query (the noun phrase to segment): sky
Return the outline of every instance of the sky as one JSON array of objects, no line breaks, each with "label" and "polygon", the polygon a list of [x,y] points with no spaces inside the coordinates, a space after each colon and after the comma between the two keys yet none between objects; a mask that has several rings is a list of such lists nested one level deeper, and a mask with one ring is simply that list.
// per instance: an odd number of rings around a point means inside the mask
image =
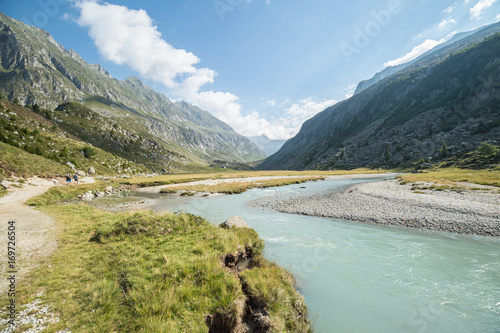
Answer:
[{"label": "sky", "polygon": [[0,0],[0,11],[23,22],[45,29],[65,48],[75,50],[87,62],[101,64],[113,77],[121,80],[134,75],[174,101],[183,100],[210,112],[233,127],[238,133],[248,136],[264,135],[275,140],[288,139],[298,133],[303,122],[328,107],[351,96],[358,82],[369,78],[386,67],[410,61],[458,33],[500,21],[500,0],[355,0],[347,1],[325,0],[110,0]]}]

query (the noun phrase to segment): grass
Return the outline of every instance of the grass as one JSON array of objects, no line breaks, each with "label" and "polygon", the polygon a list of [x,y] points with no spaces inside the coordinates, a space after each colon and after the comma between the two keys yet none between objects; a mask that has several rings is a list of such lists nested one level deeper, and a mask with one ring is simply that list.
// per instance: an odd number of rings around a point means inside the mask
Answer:
[{"label": "grass", "polygon": [[266,304],[272,318],[277,318],[273,323],[274,332],[308,332],[309,324],[296,318],[307,317],[307,310],[302,297],[298,297],[297,293],[293,287],[295,280],[291,274],[275,264],[266,261],[260,264],[260,269],[248,270],[241,274],[241,278],[248,286],[250,294],[261,300]]},{"label": "grass", "polygon": [[422,173],[415,173],[398,176],[401,181],[405,183],[428,182],[432,182],[444,185],[448,185],[457,187],[461,187],[456,183],[464,182],[482,185],[487,185],[500,187],[500,170],[476,170],[452,168],[429,170]]},{"label": "grass", "polygon": [[[19,291],[19,303],[29,303],[39,291],[44,290],[44,302],[51,304],[60,315],[60,322],[49,327],[48,333],[67,328],[73,332],[207,332],[204,315],[220,312],[236,317],[246,300],[238,277],[221,264],[223,254],[240,252],[247,247],[252,249],[263,268],[258,267],[249,271],[268,280],[264,285],[251,275],[248,279],[253,287],[264,286],[263,293],[278,296],[269,303],[272,322],[276,332],[296,332],[292,317],[280,316],[306,310],[304,305],[297,311],[290,300],[297,300],[303,305],[303,300],[293,287],[291,275],[262,259],[263,243],[253,229],[224,229],[213,226],[202,218],[187,214],[168,214],[158,215],[151,212],[138,212],[114,214],[80,204],[43,206],[42,210],[55,218],[60,226],[59,246],[49,262],[36,269],[29,282],[21,285]],[[279,304],[284,309],[280,312],[271,311]],[[308,321],[303,324],[296,323],[297,327],[308,327]],[[290,329],[281,330],[285,322]]]},{"label": "grass", "polygon": [[[300,184],[309,181],[325,180],[323,177],[316,176],[297,179],[295,178],[276,179],[242,182],[231,182],[212,185],[202,185],[182,186],[178,186],[162,189],[159,193],[175,193],[181,191],[206,192],[229,194],[237,194],[242,193],[252,188],[262,188],[284,186],[294,184]],[[181,194],[187,193],[185,192]]]},{"label": "grass", "polygon": [[7,177],[13,174],[19,177],[27,178],[36,175],[43,177],[49,177],[58,174],[64,174],[67,170],[68,167],[54,161],[35,154],[31,154],[23,150],[2,142],[0,142],[0,176]]},{"label": "grass", "polygon": [[28,200],[26,204],[33,206],[37,206],[54,205],[63,202],[67,202],[71,201],[76,200],[78,196],[83,194],[89,191],[105,191],[108,186],[117,186],[117,184],[112,182],[107,182],[99,180],[96,180],[96,182],[91,184],[86,184],[66,186],[56,186],[51,188],[43,194]]}]

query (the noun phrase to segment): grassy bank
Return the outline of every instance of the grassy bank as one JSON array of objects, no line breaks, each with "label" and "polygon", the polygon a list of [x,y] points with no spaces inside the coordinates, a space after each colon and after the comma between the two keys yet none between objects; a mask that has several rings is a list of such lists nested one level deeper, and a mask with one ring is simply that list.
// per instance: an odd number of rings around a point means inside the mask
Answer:
[{"label": "grassy bank", "polygon": [[500,187],[500,170],[476,170],[452,168],[444,168],[446,169],[427,170],[421,173],[415,173],[398,176],[398,178],[407,183],[426,182],[431,182],[439,184],[460,187],[458,183],[463,182],[471,183],[481,185],[487,185]]},{"label": "grassy bank", "polygon": [[[45,194],[32,200],[42,211],[55,218],[58,231],[58,247],[49,260],[34,270],[18,288],[18,305],[32,302],[43,291],[42,301],[59,314],[60,321],[48,327],[47,333],[65,329],[78,332],[208,332],[208,323],[214,327],[221,327],[228,332],[253,320],[249,312],[262,311],[272,332],[308,332],[310,328],[303,299],[294,288],[294,281],[290,273],[262,258],[263,243],[252,229],[244,228],[227,230],[212,225],[203,219],[189,214],[167,214],[159,215],[148,212],[110,213],[82,204],[53,204],[62,197],[68,198],[88,189],[91,185],[53,188]],[[247,260],[250,268],[241,272],[228,265],[228,261]],[[95,188],[107,184],[92,184]]]},{"label": "grassy bank", "polygon": [[162,189],[160,192],[166,194],[181,192],[187,193],[192,192],[205,192],[227,194],[239,194],[253,188],[264,188],[289,185],[294,184],[300,184],[309,181],[323,180],[324,178],[316,176],[312,177],[296,178],[275,179],[243,182],[231,182],[212,185],[202,185],[180,186],[171,187]]}]

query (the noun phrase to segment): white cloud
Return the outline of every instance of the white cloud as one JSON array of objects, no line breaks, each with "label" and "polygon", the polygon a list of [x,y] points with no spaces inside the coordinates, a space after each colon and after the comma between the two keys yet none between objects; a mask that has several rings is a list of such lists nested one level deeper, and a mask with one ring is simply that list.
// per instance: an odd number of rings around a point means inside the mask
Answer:
[{"label": "white cloud", "polygon": [[496,16],[495,20],[496,22],[500,22],[500,14]]},{"label": "white cloud", "polygon": [[442,13],[450,13],[456,8],[455,6],[451,6],[447,8],[442,11]]},{"label": "white cloud", "polygon": [[384,64],[384,67],[394,66],[406,63],[415,59],[426,52],[430,50],[439,44],[441,44],[437,41],[429,39],[427,39],[421,44],[413,48],[410,52],[403,56],[394,60],[389,61]]},{"label": "white cloud", "polygon": [[430,50],[436,46],[445,42],[449,40],[458,33],[458,31],[454,31],[445,37],[438,41],[430,39],[425,40],[423,43],[415,47],[408,53],[399,58],[384,63],[384,67],[394,66],[406,63],[411,61]]},{"label": "white cloud", "polygon": [[202,91],[204,86],[213,82],[217,73],[209,68],[197,68],[200,59],[192,53],[182,49],[176,49],[164,40],[153,21],[145,10],[133,10],[124,6],[87,0],[76,3],[76,7],[81,11],[76,23],[89,29],[89,35],[93,40],[101,55],[107,60],[120,65],[127,65],[145,78],[163,84],[174,97],[196,105],[210,112],[223,121],[227,123],[241,134],[249,136],[264,134],[271,138],[288,139],[296,129],[295,123],[290,127],[284,120],[278,128],[255,112],[245,115],[242,111],[238,96],[228,92]]},{"label": "white cloud", "polygon": [[357,84],[349,84],[348,87],[344,89],[345,98],[347,99],[353,96],[355,91],[357,87]]},{"label": "white cloud", "polygon": [[[475,6],[470,9],[471,18],[474,19],[480,19],[482,11],[492,6],[497,0],[480,0]],[[467,0],[466,3],[468,2]]]},{"label": "white cloud", "polygon": [[269,106],[274,107],[276,106],[276,101],[274,100],[270,100],[266,102]]},{"label": "white cloud", "polygon": [[193,54],[184,50],[176,49],[163,40],[152,20],[144,10],[132,10],[122,6],[92,2],[79,2],[77,6],[80,10],[80,16],[77,21],[80,26],[89,28],[89,35],[94,41],[101,55],[108,60],[117,64],[126,64],[145,77],[154,81],[161,82],[169,88],[175,87],[178,83],[178,78],[183,75],[190,77],[194,76],[199,80],[192,80],[199,84],[202,79],[207,83],[215,76],[215,72],[205,69],[198,69],[193,66],[201,60]]},{"label": "white cloud", "polygon": [[296,135],[299,131],[303,123],[320,112],[333,105],[338,102],[335,100],[326,100],[316,101],[311,98],[306,98],[294,103],[290,103],[288,99],[281,103],[274,101],[275,105],[273,112],[275,113],[269,124],[272,127],[264,128],[259,132],[259,135],[263,134],[274,140],[281,140],[288,139]]},{"label": "white cloud", "polygon": [[444,27],[450,24],[457,24],[457,21],[456,20],[452,18],[447,18],[449,19],[444,19],[443,21],[439,23],[439,27],[441,28],[445,28]]},{"label": "white cloud", "polygon": [[271,4],[271,0],[266,0],[266,5],[270,5]]}]

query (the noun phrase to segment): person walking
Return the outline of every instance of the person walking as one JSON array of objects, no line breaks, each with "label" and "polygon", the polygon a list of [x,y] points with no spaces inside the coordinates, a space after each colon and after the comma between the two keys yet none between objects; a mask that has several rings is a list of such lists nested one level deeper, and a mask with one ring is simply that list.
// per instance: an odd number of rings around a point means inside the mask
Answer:
[{"label": "person walking", "polygon": [[75,184],[78,185],[79,183],[78,173],[77,171],[73,177],[75,181]]},{"label": "person walking", "polygon": [[66,175],[66,185],[71,185],[71,174],[69,170]]}]

